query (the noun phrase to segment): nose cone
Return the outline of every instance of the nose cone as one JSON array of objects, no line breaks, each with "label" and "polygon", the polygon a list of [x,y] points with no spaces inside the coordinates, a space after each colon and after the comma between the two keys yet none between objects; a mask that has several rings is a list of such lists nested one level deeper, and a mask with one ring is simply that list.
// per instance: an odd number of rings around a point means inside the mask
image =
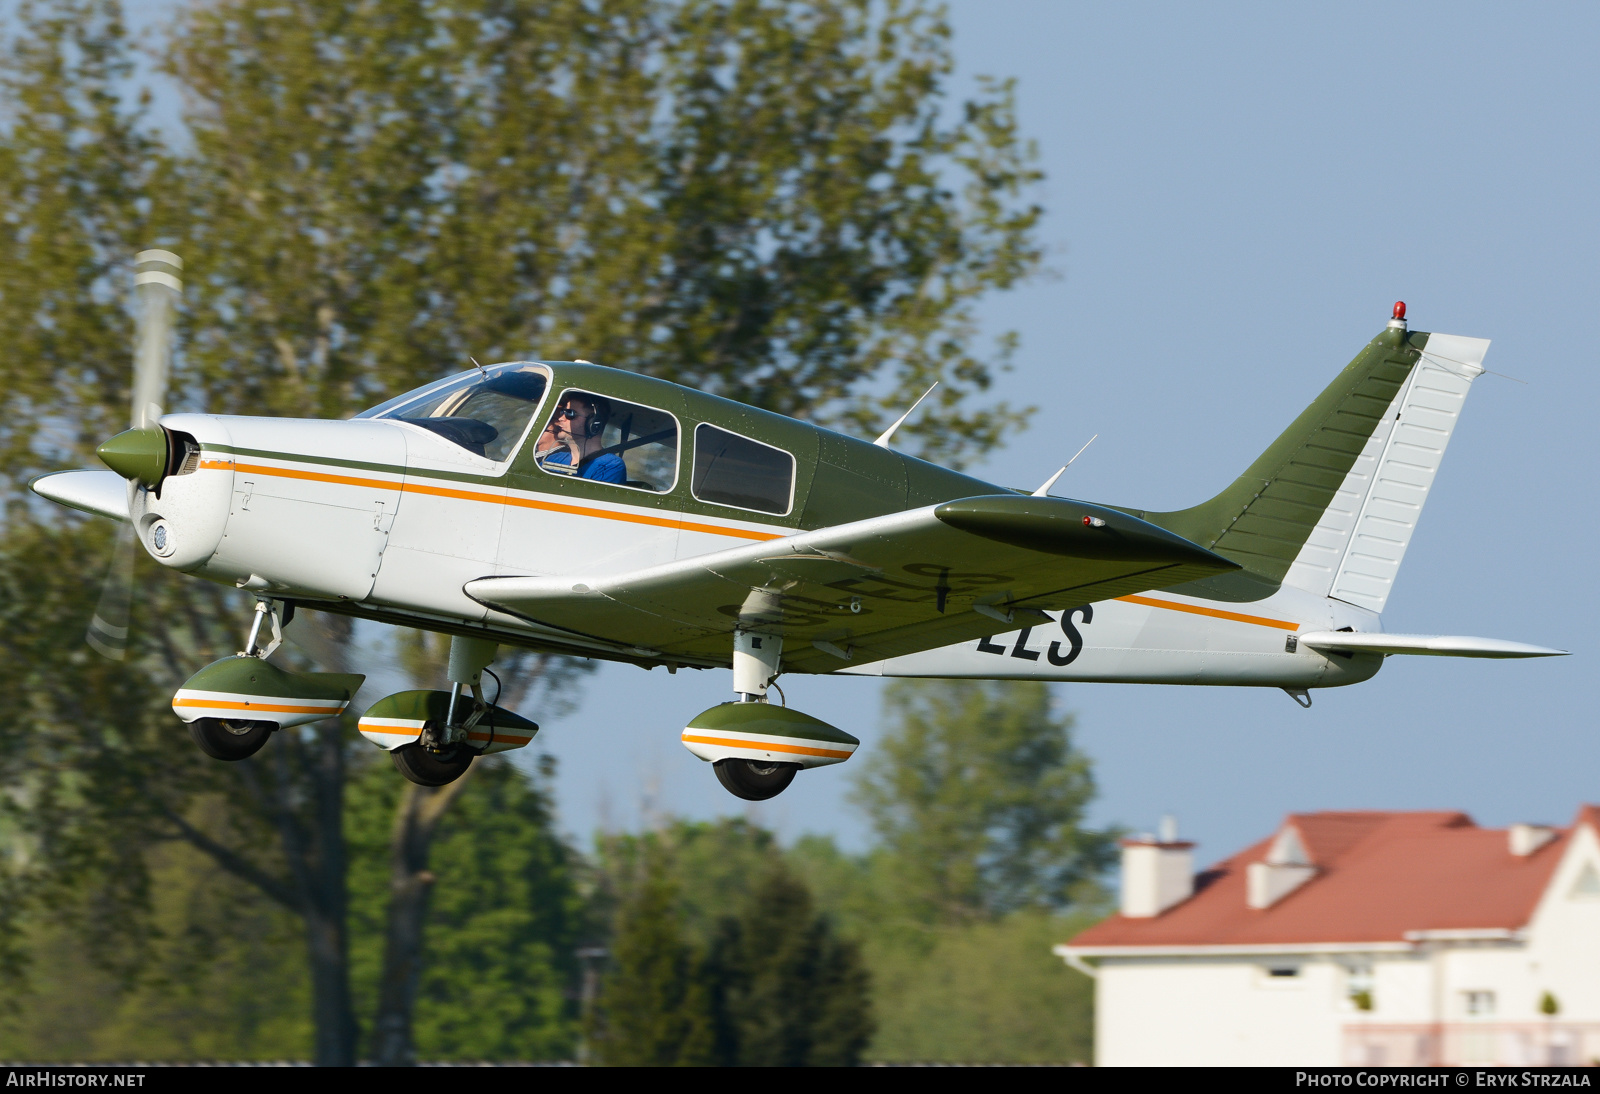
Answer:
[{"label": "nose cone", "polygon": [[97,447],[96,454],[110,468],[125,478],[155,487],[167,470],[168,446],[166,434],[159,428],[145,427],[127,430],[107,440]]}]

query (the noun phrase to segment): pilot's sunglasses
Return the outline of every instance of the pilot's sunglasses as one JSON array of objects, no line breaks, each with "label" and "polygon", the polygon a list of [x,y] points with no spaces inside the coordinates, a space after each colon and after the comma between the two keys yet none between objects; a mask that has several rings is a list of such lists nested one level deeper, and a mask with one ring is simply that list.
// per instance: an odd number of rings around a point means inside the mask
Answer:
[{"label": "pilot's sunglasses", "polygon": [[558,409],[555,414],[555,418],[563,418],[567,420],[573,420],[581,416],[587,416],[587,412],[568,408],[563,409]]}]

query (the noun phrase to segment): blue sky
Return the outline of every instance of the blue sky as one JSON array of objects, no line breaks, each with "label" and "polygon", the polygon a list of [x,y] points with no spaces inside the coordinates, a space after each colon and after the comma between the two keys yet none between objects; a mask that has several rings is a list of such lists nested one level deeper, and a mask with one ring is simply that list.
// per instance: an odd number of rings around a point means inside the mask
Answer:
[{"label": "blue sky", "polygon": [[[1101,435],[1055,492],[1160,510],[1193,505],[1232,481],[1382,325],[1394,299],[1407,300],[1414,328],[1493,338],[1487,366],[1525,383],[1490,375],[1477,381],[1384,619],[1387,630],[1494,635],[1573,649],[1574,657],[1526,664],[1397,657],[1370,684],[1318,693],[1309,712],[1275,690],[1078,685],[1057,687],[1101,783],[1091,821],[1147,829],[1171,812],[1209,861],[1267,833],[1286,811],[1463,808],[1485,824],[1569,819],[1579,802],[1600,800],[1587,626],[1595,619],[1596,309],[1599,7],[1575,4],[1085,4],[1040,0],[952,2],[959,93],[978,73],[1016,78],[1023,131],[1040,146],[1050,276],[984,304],[988,332],[1019,331],[1023,348],[998,394],[1041,407],[1033,426],[976,470],[1003,484],[1039,483],[1095,432]],[[584,685],[576,713],[548,721],[541,742],[561,761],[557,789],[565,825],[584,842],[597,827],[632,827],[657,814],[747,814],[783,833],[826,832],[859,849],[870,835],[845,800],[849,767],[806,773],[778,800],[746,808],[676,742],[685,719],[728,696],[729,675],[606,667]],[[803,677],[784,680],[790,703],[875,741],[881,681]],[[135,5],[139,23],[172,5]]]},{"label": "blue sky", "polygon": [[[1600,748],[1590,694],[1595,542],[1596,140],[1599,9],[1577,5],[1113,5],[988,0],[950,5],[962,87],[977,73],[1016,77],[1023,131],[1040,145],[1049,263],[1056,275],[987,302],[989,329],[1020,331],[1023,348],[1001,394],[1041,407],[1034,425],[978,470],[1003,484],[1040,482],[1095,432],[1101,435],[1056,492],[1162,510],[1194,504],[1231,482],[1383,324],[1395,299],[1407,300],[1414,327],[1494,339],[1486,365],[1526,383],[1489,375],[1477,381],[1384,619],[1389,631],[1483,634],[1572,648],[1570,659],[1515,663],[1396,657],[1367,685],[1319,692],[1309,712],[1276,690],[1080,685],[1056,688],[1100,779],[1092,820],[1150,830],[1169,811],[1209,861],[1266,834],[1287,811],[1463,808],[1483,824],[1569,819],[1579,802],[1600,800]],[[646,812],[746,813],[674,739],[682,719],[726,697],[726,673],[666,675],[610,666],[589,683],[580,713],[549,724],[546,745],[559,757],[562,812],[573,831],[636,824]],[[829,832],[856,848],[870,836],[844,799],[848,767],[804,773],[782,797],[747,812],[784,833]],[[786,679],[789,702],[874,741],[881,683],[863,679]]]}]

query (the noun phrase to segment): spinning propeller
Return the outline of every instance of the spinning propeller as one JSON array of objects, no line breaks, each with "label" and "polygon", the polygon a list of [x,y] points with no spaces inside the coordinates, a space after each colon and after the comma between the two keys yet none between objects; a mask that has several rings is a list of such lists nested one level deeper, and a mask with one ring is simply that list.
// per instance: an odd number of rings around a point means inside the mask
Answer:
[{"label": "spinning propeller", "polygon": [[[95,452],[107,465],[127,479],[130,501],[137,490],[159,484],[169,458],[169,440],[159,424],[170,370],[172,332],[177,302],[182,292],[182,260],[175,254],[162,250],[145,250],[135,256],[135,290],[138,306],[130,428],[100,445]],[[129,630],[136,531],[130,521],[120,528],[111,563],[86,639],[90,646],[108,659],[121,660],[125,657]]]}]

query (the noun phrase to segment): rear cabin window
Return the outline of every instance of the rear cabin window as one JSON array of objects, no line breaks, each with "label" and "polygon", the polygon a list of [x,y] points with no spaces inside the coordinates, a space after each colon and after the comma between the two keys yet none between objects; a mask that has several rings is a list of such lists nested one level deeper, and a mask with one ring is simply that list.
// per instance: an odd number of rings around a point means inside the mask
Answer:
[{"label": "rear cabin window", "polygon": [[795,465],[794,457],[787,452],[707,424],[696,426],[692,486],[693,496],[699,500],[777,515],[786,514],[791,507]]},{"label": "rear cabin window", "polygon": [[555,400],[553,412],[535,441],[535,461],[544,472],[561,477],[573,477],[658,493],[670,491],[676,483],[679,440],[677,420],[667,412],[578,389],[567,389]]}]

